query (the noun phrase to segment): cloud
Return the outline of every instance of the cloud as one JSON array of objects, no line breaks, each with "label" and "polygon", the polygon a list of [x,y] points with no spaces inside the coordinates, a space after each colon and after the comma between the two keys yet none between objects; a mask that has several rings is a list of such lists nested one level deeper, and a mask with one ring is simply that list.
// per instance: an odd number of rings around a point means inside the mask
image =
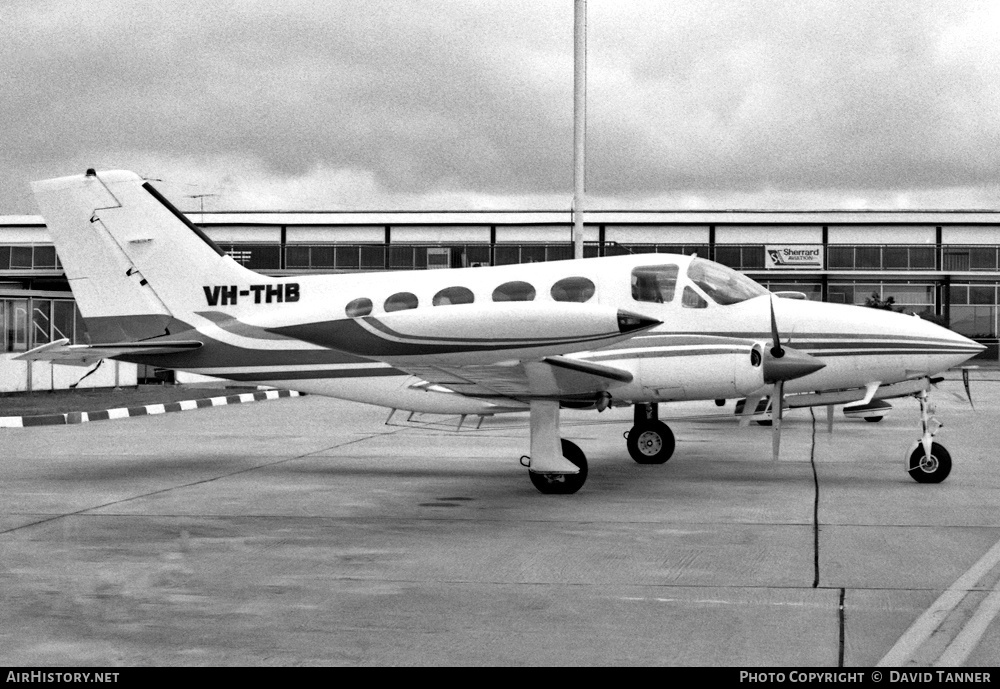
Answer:
[{"label": "cloud", "polygon": [[[144,174],[192,179],[200,187],[224,190],[213,204],[257,203],[283,207],[429,207],[428,203],[511,208],[517,203],[567,205],[572,189],[572,12],[570,3],[432,1],[143,3],[14,2],[0,11],[0,54],[7,86],[0,110],[7,132],[0,157],[0,206],[10,213],[33,212],[27,182],[92,166],[134,168]],[[588,191],[596,204],[641,205],[696,199],[720,205],[793,203],[893,200],[922,205],[979,199],[994,207],[1000,179],[1000,90],[996,89],[1000,22],[994,3],[907,2],[841,0],[808,3],[715,1],[691,2],[589,2]]]}]

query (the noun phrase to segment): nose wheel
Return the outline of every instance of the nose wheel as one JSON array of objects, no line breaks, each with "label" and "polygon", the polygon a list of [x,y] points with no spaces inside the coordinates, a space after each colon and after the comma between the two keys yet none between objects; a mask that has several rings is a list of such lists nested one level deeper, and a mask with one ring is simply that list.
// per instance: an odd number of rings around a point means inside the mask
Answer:
[{"label": "nose wheel", "polygon": [[926,456],[922,443],[918,442],[909,455],[907,469],[910,476],[919,483],[939,483],[945,480],[950,473],[952,464],[950,454],[943,446],[935,442],[931,443],[931,452]]}]

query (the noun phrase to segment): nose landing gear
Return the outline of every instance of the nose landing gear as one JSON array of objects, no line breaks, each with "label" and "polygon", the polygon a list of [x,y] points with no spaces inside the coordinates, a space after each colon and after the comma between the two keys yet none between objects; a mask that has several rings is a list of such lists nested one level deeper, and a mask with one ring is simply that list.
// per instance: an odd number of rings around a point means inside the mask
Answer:
[{"label": "nose landing gear", "polygon": [[913,479],[921,483],[939,483],[945,480],[951,471],[952,463],[950,455],[942,445],[933,441],[934,437],[943,425],[933,416],[935,409],[929,400],[928,391],[925,389],[915,395],[920,404],[921,412],[921,424],[922,434],[921,439],[913,445],[908,453],[905,466],[906,470]]}]

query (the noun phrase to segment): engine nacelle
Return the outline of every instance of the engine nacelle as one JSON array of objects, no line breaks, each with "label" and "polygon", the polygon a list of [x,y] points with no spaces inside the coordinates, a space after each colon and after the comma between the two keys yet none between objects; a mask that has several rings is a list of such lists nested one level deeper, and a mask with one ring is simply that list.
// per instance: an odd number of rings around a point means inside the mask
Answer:
[{"label": "engine nacelle", "polygon": [[[732,338],[716,338],[713,342],[697,346],[679,342],[675,351],[668,347],[644,355],[635,362],[636,381],[641,383],[650,399],[665,401],[692,399],[722,399],[746,396],[765,385],[763,372],[764,350],[760,343]],[[637,393],[633,396],[640,401],[643,397]]]}]

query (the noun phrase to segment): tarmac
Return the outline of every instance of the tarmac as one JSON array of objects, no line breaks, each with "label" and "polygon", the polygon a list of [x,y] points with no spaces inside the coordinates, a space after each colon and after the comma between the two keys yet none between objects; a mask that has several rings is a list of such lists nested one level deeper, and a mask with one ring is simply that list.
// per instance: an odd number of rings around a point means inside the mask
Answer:
[{"label": "tarmac", "polygon": [[731,419],[670,419],[730,405],[660,409],[678,438],[676,455],[664,466],[639,466],[628,458],[621,434],[630,427],[628,410],[564,413],[563,434],[588,453],[589,481],[576,496],[545,496],[534,490],[517,458],[528,450],[526,417],[514,417],[455,433],[437,425],[386,426],[384,409],[313,396],[93,423],[0,429],[4,480],[0,485],[0,664],[11,666],[586,665],[847,667],[955,665],[992,668],[1000,661],[1000,509],[1000,478],[994,454],[1000,438],[1000,386],[991,372],[973,374],[974,412],[951,394],[963,391],[954,373],[934,396],[944,428],[937,437],[956,461],[950,478],[940,485],[917,484],[903,472],[903,457],[918,436],[917,404],[904,399],[877,425],[838,416],[833,435],[826,432],[825,414],[794,409],[785,419],[780,461],[771,461],[771,428],[740,427]]}]

